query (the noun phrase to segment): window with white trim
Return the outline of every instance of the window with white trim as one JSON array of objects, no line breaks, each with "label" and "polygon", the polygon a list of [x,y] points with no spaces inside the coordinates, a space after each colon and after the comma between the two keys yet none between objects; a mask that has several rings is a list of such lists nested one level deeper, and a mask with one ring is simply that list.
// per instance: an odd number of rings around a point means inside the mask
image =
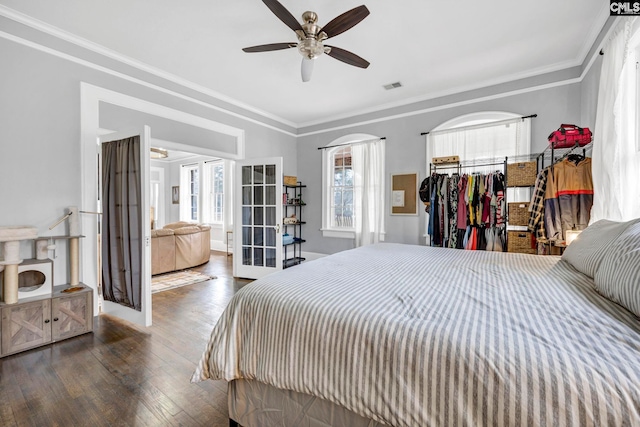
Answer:
[{"label": "window with white trim", "polygon": [[203,216],[204,222],[212,224],[222,224],[224,219],[225,175],[224,160],[204,162],[205,187],[203,207]]},{"label": "window with white trim", "polygon": [[356,246],[384,240],[385,200],[385,173],[384,169],[385,159],[385,140],[371,135],[357,134],[340,138],[327,145],[323,150],[323,189],[322,232],[324,237],[354,238]]},{"label": "window with white trim", "polygon": [[461,162],[477,159],[512,157],[530,154],[530,119],[521,119],[521,115],[503,112],[480,112],[457,117],[442,124],[429,133],[427,137],[427,164],[431,162],[433,157],[441,157],[455,155],[459,156]]},{"label": "window with white trim", "polygon": [[200,178],[200,168],[198,164],[194,164],[192,165],[182,165],[181,170],[180,199],[180,220],[185,221],[200,221],[199,212]]},{"label": "window with white trim", "polygon": [[351,146],[337,147],[328,152],[331,160],[332,168],[330,191],[332,195],[330,208],[331,228],[352,230],[354,225],[353,219],[354,211],[354,174],[352,166]]}]

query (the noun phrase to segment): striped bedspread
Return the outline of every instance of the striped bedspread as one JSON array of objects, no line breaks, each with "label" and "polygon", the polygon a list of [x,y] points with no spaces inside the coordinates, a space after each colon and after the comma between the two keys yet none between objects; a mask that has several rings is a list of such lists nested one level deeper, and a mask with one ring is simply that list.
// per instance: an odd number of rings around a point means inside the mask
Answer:
[{"label": "striped bedspread", "polygon": [[640,426],[640,321],[633,314],[595,293],[592,280],[556,257],[435,248],[388,243],[349,250],[273,274],[247,285],[235,295],[215,328],[192,380],[247,378],[324,398],[366,417],[393,426]]}]

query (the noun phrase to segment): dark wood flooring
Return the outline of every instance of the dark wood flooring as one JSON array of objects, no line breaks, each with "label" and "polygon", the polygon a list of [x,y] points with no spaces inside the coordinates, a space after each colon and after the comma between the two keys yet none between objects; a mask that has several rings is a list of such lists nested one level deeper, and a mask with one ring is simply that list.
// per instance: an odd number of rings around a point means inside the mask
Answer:
[{"label": "dark wood flooring", "polygon": [[227,407],[226,382],[210,380],[195,384],[190,384],[190,378],[203,351],[212,328],[234,293],[250,281],[232,278],[232,258],[221,252],[212,252],[210,262],[195,269],[218,277],[216,279],[153,294],[153,326],[145,329],[106,315],[97,316],[92,333],[0,359],[0,426],[192,426],[225,427],[229,425]]}]

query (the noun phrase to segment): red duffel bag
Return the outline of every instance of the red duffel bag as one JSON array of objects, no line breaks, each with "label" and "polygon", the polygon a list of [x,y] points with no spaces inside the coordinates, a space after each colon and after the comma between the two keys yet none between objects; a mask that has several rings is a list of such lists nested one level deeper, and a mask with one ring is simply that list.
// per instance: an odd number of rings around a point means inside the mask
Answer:
[{"label": "red duffel bag", "polygon": [[572,124],[561,124],[560,128],[549,135],[548,139],[550,144],[552,144],[554,149],[574,147],[575,145],[584,146],[592,141],[592,134],[589,128],[582,128]]}]

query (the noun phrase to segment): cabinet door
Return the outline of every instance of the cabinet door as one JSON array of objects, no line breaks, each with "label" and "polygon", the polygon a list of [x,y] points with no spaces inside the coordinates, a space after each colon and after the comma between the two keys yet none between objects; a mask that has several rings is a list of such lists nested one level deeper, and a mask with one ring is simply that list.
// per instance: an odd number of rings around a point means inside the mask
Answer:
[{"label": "cabinet door", "polygon": [[2,308],[2,354],[8,354],[25,350],[51,342],[51,324],[50,320],[51,306],[50,299],[28,303],[24,303],[8,306]]},{"label": "cabinet door", "polygon": [[89,291],[67,296],[53,297],[51,310],[52,314],[52,339],[56,341],[64,339],[91,331],[93,326],[92,305],[92,292]]}]

